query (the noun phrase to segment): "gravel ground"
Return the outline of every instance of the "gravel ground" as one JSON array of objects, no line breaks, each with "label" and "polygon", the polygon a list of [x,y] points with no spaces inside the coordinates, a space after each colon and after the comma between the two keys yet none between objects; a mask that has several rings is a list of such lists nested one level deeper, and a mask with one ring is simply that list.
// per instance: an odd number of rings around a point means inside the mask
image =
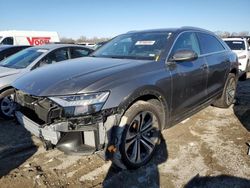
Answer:
[{"label": "gravel ground", "polygon": [[236,104],[228,109],[222,109],[211,107],[206,108],[190,118],[169,129],[162,132],[163,141],[156,151],[156,154],[149,164],[137,170],[132,171],[126,170],[120,170],[116,168],[109,162],[104,161],[96,155],[86,156],[67,156],[57,150],[44,151],[40,140],[32,136],[20,126],[13,122],[0,120],[0,187],[62,187],[130,187],[135,188],[156,187],[223,187],[227,188],[236,187],[250,187],[250,155],[247,155],[248,149],[246,142],[250,141],[250,78],[247,81],[239,82]]}]

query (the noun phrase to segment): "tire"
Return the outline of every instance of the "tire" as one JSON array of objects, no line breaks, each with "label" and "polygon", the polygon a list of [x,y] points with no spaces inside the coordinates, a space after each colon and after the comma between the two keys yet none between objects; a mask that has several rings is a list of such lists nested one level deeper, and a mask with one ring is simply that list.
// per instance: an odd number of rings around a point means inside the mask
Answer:
[{"label": "tire", "polygon": [[213,105],[217,107],[224,108],[228,108],[233,104],[235,96],[237,84],[237,82],[235,74],[231,73],[230,72],[227,78],[226,83],[225,83],[222,95]]},{"label": "tire", "polygon": [[15,118],[14,117],[15,106],[13,102],[13,98],[12,96],[14,93],[14,89],[8,89],[1,93],[3,94],[0,95],[4,96],[0,99],[0,117],[6,120],[10,120]]},{"label": "tire", "polygon": [[119,148],[121,153],[123,164],[129,169],[136,169],[144,165],[150,161],[154,153],[156,147],[160,141],[161,119],[162,119],[161,114],[161,109],[154,104],[150,102],[138,101],[131,106],[125,113],[124,116],[127,117],[126,124],[122,134],[121,143]]},{"label": "tire", "polygon": [[245,81],[247,78],[247,72],[246,72],[239,77],[239,81]]}]

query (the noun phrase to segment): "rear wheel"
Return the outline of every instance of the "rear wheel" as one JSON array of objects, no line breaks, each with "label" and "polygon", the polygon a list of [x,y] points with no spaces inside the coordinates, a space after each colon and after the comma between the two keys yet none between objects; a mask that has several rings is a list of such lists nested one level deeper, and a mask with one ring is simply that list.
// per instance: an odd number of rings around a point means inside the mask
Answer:
[{"label": "rear wheel", "polygon": [[2,94],[3,97],[0,100],[0,117],[1,117],[6,120],[8,120],[13,119],[14,115],[15,108],[14,99],[14,90],[12,89],[7,89],[9,90],[5,90]]},{"label": "rear wheel", "polygon": [[235,74],[231,73],[229,73],[228,77],[225,84],[222,96],[212,105],[222,108],[227,108],[231,106],[233,104],[236,92],[236,89],[237,83]]},{"label": "rear wheel", "polygon": [[156,145],[158,144],[160,140],[161,118],[161,112],[159,108],[152,103],[143,101],[138,101],[129,108],[124,115],[127,119],[126,126],[123,132],[122,137],[120,148],[123,163],[130,169],[135,169],[146,164],[152,157],[155,150]]}]

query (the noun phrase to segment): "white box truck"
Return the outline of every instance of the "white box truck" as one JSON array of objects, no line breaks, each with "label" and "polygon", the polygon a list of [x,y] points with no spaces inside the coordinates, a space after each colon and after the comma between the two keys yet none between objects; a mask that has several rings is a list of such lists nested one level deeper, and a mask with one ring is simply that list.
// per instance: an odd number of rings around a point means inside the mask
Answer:
[{"label": "white box truck", "polygon": [[7,31],[0,31],[0,44],[13,45],[29,45],[34,46],[41,45],[45,44],[50,43],[60,42],[59,36],[57,32],[47,31],[21,31],[13,30],[9,30]]}]

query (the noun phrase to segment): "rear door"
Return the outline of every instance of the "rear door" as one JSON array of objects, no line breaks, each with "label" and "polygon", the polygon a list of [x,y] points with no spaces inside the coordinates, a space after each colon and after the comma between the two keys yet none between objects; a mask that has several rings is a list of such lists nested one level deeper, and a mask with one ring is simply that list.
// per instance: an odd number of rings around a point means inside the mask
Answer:
[{"label": "rear door", "polygon": [[205,33],[197,33],[198,38],[199,40],[201,51],[201,56],[205,58],[207,62],[208,66],[208,70],[207,87],[208,96],[212,97],[212,96],[217,94],[217,93],[222,91],[223,89],[226,78],[226,73],[228,70],[228,64],[230,64],[230,61],[227,54],[228,52],[221,43],[215,36]]},{"label": "rear door", "polygon": [[38,62],[35,67],[40,67],[56,63],[62,61],[68,60],[69,58],[69,48],[67,47],[65,48],[61,48],[54,50],[53,51],[49,53]]},{"label": "rear door", "polygon": [[170,68],[172,75],[172,116],[178,120],[176,117],[181,118],[182,114],[184,114],[200,104],[205,100],[206,96],[207,67],[206,61],[205,61],[204,57],[200,57],[200,49],[199,45],[198,40],[195,33],[191,32],[185,32],[179,36],[174,44],[170,54],[170,58],[177,51],[186,49],[195,51],[198,55],[198,59],[192,61],[176,62]]}]

